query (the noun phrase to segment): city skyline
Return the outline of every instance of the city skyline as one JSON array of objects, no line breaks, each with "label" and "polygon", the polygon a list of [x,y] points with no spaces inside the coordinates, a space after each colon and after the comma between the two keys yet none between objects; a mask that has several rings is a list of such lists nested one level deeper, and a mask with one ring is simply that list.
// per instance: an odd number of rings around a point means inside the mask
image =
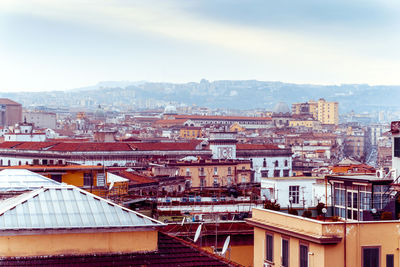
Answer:
[{"label": "city skyline", "polygon": [[400,20],[397,15],[400,5],[394,1],[338,1],[322,3],[317,1],[287,2],[241,1],[233,3],[226,1],[132,1],[128,3],[121,1],[3,1],[0,5],[0,70],[3,75],[0,85],[1,92],[63,90],[93,85],[101,81],[150,81],[181,82],[198,81],[203,78],[214,80],[237,79],[322,84],[360,83],[377,84],[400,84],[396,71],[400,66],[399,37],[393,34],[399,30]]}]

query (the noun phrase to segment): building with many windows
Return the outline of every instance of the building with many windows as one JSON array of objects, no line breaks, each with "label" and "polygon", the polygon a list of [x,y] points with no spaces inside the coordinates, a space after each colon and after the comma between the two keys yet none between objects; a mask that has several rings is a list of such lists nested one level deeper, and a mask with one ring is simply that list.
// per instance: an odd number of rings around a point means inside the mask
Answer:
[{"label": "building with many windows", "polygon": [[316,220],[265,209],[254,208],[251,219],[246,219],[247,223],[254,227],[254,266],[259,267],[279,266],[284,267],[331,267],[346,266],[377,267],[388,267],[399,266],[398,248],[400,235],[399,230],[400,224],[397,220],[364,222],[356,221],[327,221]]}]

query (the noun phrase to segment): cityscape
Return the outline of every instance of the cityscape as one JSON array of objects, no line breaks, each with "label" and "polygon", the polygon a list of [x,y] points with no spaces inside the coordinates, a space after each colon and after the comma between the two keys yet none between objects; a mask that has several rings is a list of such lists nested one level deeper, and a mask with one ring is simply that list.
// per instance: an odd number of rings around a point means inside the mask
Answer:
[{"label": "cityscape", "polygon": [[0,266],[205,266],[304,267],[400,267],[400,120],[399,39],[392,34],[399,29],[399,4],[388,1],[319,3],[309,0],[289,4],[257,1],[148,1],[46,1],[5,1],[0,4],[0,41],[0,91]]}]

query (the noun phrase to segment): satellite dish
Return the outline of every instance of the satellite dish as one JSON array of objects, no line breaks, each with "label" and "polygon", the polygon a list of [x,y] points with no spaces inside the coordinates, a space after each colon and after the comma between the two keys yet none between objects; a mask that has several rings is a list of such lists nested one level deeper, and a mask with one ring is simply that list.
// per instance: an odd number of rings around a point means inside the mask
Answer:
[{"label": "satellite dish", "polygon": [[202,224],[200,224],[197,229],[195,234],[194,241],[194,242],[198,242],[197,241],[200,235],[201,231]]},{"label": "satellite dish", "polygon": [[181,226],[183,226],[185,221],[185,217],[183,217],[181,224]]},{"label": "satellite dish", "polygon": [[221,255],[224,255],[226,252],[229,246],[230,240],[230,236],[228,236],[225,241],[221,252]]}]

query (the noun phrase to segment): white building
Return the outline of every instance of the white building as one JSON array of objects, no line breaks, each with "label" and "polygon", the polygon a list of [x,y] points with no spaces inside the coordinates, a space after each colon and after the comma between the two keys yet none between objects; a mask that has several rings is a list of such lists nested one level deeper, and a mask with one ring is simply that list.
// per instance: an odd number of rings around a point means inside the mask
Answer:
[{"label": "white building", "polygon": [[236,144],[236,154],[238,159],[242,159],[251,160],[252,164],[252,170],[255,170],[254,177],[254,182],[260,182],[262,177],[287,177],[292,176],[292,154],[290,149],[279,148],[279,147],[275,145],[265,144]]},{"label": "white building", "polygon": [[325,203],[328,199],[328,205],[330,205],[330,198],[331,196],[330,187],[325,187],[324,178],[318,177],[297,177],[279,178],[276,177],[272,178],[261,178],[261,196],[267,199],[274,200],[282,207],[304,208],[305,207],[315,207],[320,202]]},{"label": "white building", "polygon": [[55,113],[43,112],[23,111],[23,116],[24,120],[28,123],[32,123],[37,127],[41,128],[45,128],[56,129],[56,115]]}]

